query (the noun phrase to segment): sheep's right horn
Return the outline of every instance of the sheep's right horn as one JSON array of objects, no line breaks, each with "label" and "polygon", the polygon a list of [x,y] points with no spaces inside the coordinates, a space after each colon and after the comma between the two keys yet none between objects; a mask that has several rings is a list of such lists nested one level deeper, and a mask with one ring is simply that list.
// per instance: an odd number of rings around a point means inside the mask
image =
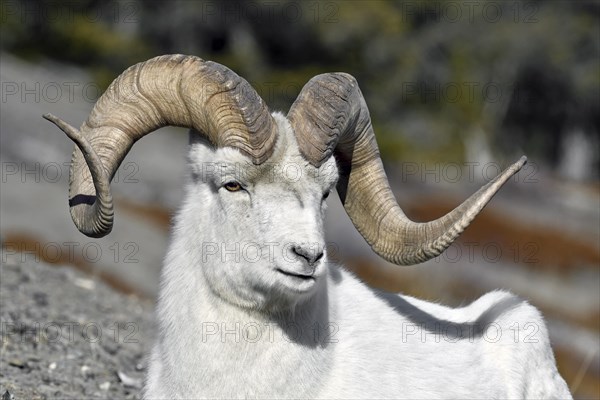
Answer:
[{"label": "sheep's right horn", "polygon": [[440,254],[457,238],[506,181],[527,162],[524,156],[448,214],[432,222],[416,223],[407,218],[397,203],[387,180],[380,157],[367,106],[356,81],[352,76],[342,73],[332,73],[316,76],[307,83],[290,109],[288,118],[296,134],[301,153],[313,166],[318,167],[334,153],[341,171],[337,189],[345,209],[356,227],[375,252],[385,259],[396,264],[408,265],[423,262]]},{"label": "sheep's right horn", "polygon": [[113,220],[112,200],[109,184],[117,169],[134,142],[150,132],[167,125],[189,127],[206,136],[217,147],[230,146],[238,149],[250,158],[254,164],[261,164],[272,154],[276,138],[277,128],[265,104],[248,82],[224,66],[192,56],[170,55],[157,57],[130,67],[117,78],[113,82],[96,103],[87,120],[78,130],[50,114],[43,115],[65,132],[76,144],[71,163],[69,201],[72,219],[81,232],[92,237],[103,237],[111,231]]}]

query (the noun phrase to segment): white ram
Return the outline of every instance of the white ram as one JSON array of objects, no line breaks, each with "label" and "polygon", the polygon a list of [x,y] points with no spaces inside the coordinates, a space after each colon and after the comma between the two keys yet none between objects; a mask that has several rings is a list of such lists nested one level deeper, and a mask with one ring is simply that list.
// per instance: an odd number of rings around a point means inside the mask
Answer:
[{"label": "white ram", "polygon": [[[430,223],[413,223],[398,206],[385,176],[365,102],[354,78],[342,72],[315,76],[303,89],[287,116],[270,112],[248,83],[224,66],[187,55],[162,56],[131,67],[117,78],[96,104],[80,131],[51,115],[44,116],[60,127],[77,145],[72,159],[70,190],[71,215],[78,228],[88,236],[104,236],[112,229],[113,213],[109,182],[134,141],[165,124],[191,127],[189,159],[191,174],[182,207],[175,219],[170,247],[163,267],[157,308],[158,336],[150,358],[144,397],[150,398],[571,398],[565,383],[557,371],[544,320],[535,308],[508,292],[491,292],[464,308],[452,309],[405,296],[380,292],[370,288],[341,267],[327,260],[323,224],[327,196],[335,187],[353,223],[378,255],[396,264],[415,264],[439,255],[459,235],[496,192],[526,162],[524,157],[446,216]],[[515,335],[515,330],[534,327],[535,335]]]}]

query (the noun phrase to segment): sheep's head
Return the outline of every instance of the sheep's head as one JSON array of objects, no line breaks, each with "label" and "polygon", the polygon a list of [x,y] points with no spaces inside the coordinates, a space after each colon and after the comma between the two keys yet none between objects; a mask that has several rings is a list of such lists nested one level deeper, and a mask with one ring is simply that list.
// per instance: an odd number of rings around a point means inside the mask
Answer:
[{"label": "sheep's head", "polygon": [[338,175],[336,162],[332,157],[318,167],[312,166],[300,153],[290,124],[282,114],[274,114],[278,138],[271,156],[266,162],[255,165],[241,152],[228,147],[216,147],[200,137],[192,135],[189,157],[192,178],[188,185],[183,206],[178,216],[175,242],[185,243],[185,252],[202,265],[202,273],[215,293],[238,305],[253,308],[272,308],[296,302],[315,292],[326,270],[326,254],[323,222],[327,196],[335,187]]},{"label": "sheep's head", "polygon": [[[522,158],[448,214],[432,222],[416,223],[408,219],[396,202],[384,172],[366,104],[354,78],[344,73],[320,74],[305,85],[286,118],[269,113],[265,104],[247,82],[225,67],[190,56],[175,55],[158,57],[131,67],[115,80],[95,105],[88,119],[79,131],[51,115],[44,116],[61,128],[77,144],[72,159],[69,199],[73,221],[84,234],[95,237],[105,236],[112,229],[113,213],[109,183],[120,163],[136,140],[162,126],[171,125],[190,127],[196,133],[191,143],[190,156],[194,179],[184,205],[183,218],[193,218],[202,209],[211,211],[209,226],[196,226],[191,238],[206,229],[212,229],[220,247],[228,243],[256,242],[270,259],[267,269],[257,270],[244,262],[236,263],[222,280],[218,271],[211,271],[213,284],[226,284],[239,290],[242,297],[246,293],[274,293],[295,296],[309,294],[323,272],[323,197],[339,179],[336,187],[346,210],[356,227],[377,254],[396,264],[415,264],[437,256],[451,244],[507,180],[522,167],[526,160]],[[292,178],[276,171],[292,167],[299,169],[300,178]],[[224,166],[211,178],[203,165]],[[231,173],[227,168],[239,171]]]}]

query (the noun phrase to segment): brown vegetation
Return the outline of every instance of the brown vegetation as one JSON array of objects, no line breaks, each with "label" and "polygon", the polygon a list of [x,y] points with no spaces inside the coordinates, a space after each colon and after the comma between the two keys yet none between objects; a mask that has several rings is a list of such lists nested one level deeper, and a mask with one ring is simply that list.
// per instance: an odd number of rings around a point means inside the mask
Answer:
[{"label": "brown vegetation", "polygon": [[[135,295],[139,297],[145,297],[142,293],[126,283],[118,277],[104,271],[95,264],[85,259],[82,255],[72,251],[63,244],[41,240],[33,235],[27,233],[17,232],[9,232],[4,235],[2,245],[2,250],[3,254],[12,253],[26,254],[37,262],[44,262],[48,264],[60,266],[69,265],[80,271],[95,277],[102,281],[112,288],[122,293],[130,295]],[[47,251],[49,245],[53,247],[59,246],[59,252]]]},{"label": "brown vegetation", "polygon": [[[597,268],[600,263],[600,250],[590,243],[584,242],[551,228],[536,226],[505,217],[488,209],[484,209],[459,238],[459,242],[494,243],[500,247],[502,257],[507,257],[506,262],[516,262],[546,272],[554,272],[567,273],[579,268]],[[408,215],[419,221],[432,220],[443,215],[457,205],[448,201],[438,199],[411,203],[406,209]]]}]

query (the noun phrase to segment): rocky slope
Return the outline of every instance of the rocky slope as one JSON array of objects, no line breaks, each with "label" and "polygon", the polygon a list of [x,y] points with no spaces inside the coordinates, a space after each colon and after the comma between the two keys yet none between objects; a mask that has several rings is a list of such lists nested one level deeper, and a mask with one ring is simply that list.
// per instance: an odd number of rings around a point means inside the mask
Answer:
[{"label": "rocky slope", "polygon": [[146,364],[145,359],[151,340],[152,305],[150,301],[119,293],[102,283],[72,268],[52,266],[43,263],[21,262],[19,257],[2,257],[0,294],[1,308],[0,316],[1,326],[0,391],[4,399],[24,400],[66,398],[104,398],[139,399]]}]

